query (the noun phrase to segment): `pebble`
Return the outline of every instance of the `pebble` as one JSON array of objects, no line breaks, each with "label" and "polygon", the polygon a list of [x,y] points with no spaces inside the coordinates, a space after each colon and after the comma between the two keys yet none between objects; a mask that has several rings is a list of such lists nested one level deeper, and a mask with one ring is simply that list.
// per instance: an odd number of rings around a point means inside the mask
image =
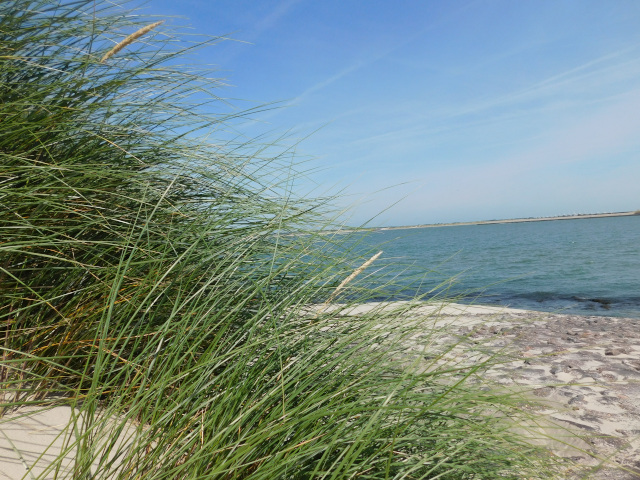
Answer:
[{"label": "pebble", "polygon": [[605,349],[605,355],[610,356],[614,356],[626,353],[624,349],[617,347],[610,347]]}]

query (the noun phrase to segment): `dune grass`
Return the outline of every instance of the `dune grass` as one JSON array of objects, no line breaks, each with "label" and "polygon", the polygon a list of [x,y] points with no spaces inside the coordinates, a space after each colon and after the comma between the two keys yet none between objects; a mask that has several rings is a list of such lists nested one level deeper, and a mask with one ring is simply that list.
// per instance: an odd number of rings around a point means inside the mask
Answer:
[{"label": "dune grass", "polygon": [[347,235],[319,235],[331,215],[327,200],[296,197],[289,186],[296,167],[286,150],[278,154],[259,142],[211,141],[204,134],[222,132],[235,118],[251,112],[214,114],[220,82],[182,61],[193,47],[165,24],[108,2],[11,0],[0,3],[0,407],[5,418],[32,406],[43,409],[66,404],[73,409],[67,453],[75,458],[69,467],[62,454],[40,475],[61,478],[227,479],[396,478],[549,478],[551,459],[511,431],[505,419],[519,415],[517,400],[464,381],[485,367],[477,364],[473,372],[442,368],[428,371],[406,354],[403,340],[427,328],[401,319],[397,312],[377,312],[357,317],[343,317],[341,308],[309,310],[309,305],[384,296],[384,286],[377,290],[344,280],[372,254]]}]

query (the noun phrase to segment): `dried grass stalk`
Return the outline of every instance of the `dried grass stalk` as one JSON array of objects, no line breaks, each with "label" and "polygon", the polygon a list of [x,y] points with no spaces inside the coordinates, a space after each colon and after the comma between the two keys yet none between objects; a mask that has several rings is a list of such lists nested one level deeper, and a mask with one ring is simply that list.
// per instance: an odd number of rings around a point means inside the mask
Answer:
[{"label": "dried grass stalk", "polygon": [[333,292],[326,301],[321,311],[331,302],[344,287],[363,271],[375,261],[375,260],[384,252],[380,251],[373,256],[359,267],[344,280],[341,283]]},{"label": "dried grass stalk", "polygon": [[103,56],[100,62],[103,63],[112,56],[114,55],[127,46],[131,44],[140,37],[165,22],[163,21],[158,21],[142,28],[128,36],[123,40],[116,45]]}]

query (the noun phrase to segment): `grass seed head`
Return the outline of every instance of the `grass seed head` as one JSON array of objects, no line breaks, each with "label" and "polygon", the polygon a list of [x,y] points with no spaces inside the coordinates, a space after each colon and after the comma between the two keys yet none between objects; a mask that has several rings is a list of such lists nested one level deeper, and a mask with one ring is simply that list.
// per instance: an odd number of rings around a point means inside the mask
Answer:
[{"label": "grass seed head", "polygon": [[341,283],[334,291],[326,301],[325,306],[333,300],[341,290],[357,276],[374,262],[374,261],[384,252],[380,251],[373,256],[359,267],[351,274],[344,280]]},{"label": "grass seed head", "polygon": [[122,50],[122,49],[136,41],[138,38],[152,30],[164,22],[165,21],[159,21],[143,27],[125,38],[125,39],[118,43],[101,58],[101,63],[103,63],[108,59]]}]

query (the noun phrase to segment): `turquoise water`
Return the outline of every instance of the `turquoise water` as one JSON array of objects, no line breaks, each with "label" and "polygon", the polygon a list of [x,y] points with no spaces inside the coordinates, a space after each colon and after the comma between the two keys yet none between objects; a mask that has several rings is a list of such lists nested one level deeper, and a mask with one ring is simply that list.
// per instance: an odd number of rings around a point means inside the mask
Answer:
[{"label": "turquoise water", "polygon": [[[640,216],[604,218],[396,230],[381,231],[371,235],[370,240],[376,243],[384,242],[382,248],[387,261],[406,265],[405,269],[394,281],[408,290],[395,294],[397,298],[426,293],[435,288],[446,279],[458,275],[454,284],[447,288],[450,295],[463,295],[462,300],[477,303],[504,305],[520,308],[569,313],[640,317]],[[414,282],[417,277],[424,277],[421,283]],[[430,270],[425,278],[423,271]]]}]

